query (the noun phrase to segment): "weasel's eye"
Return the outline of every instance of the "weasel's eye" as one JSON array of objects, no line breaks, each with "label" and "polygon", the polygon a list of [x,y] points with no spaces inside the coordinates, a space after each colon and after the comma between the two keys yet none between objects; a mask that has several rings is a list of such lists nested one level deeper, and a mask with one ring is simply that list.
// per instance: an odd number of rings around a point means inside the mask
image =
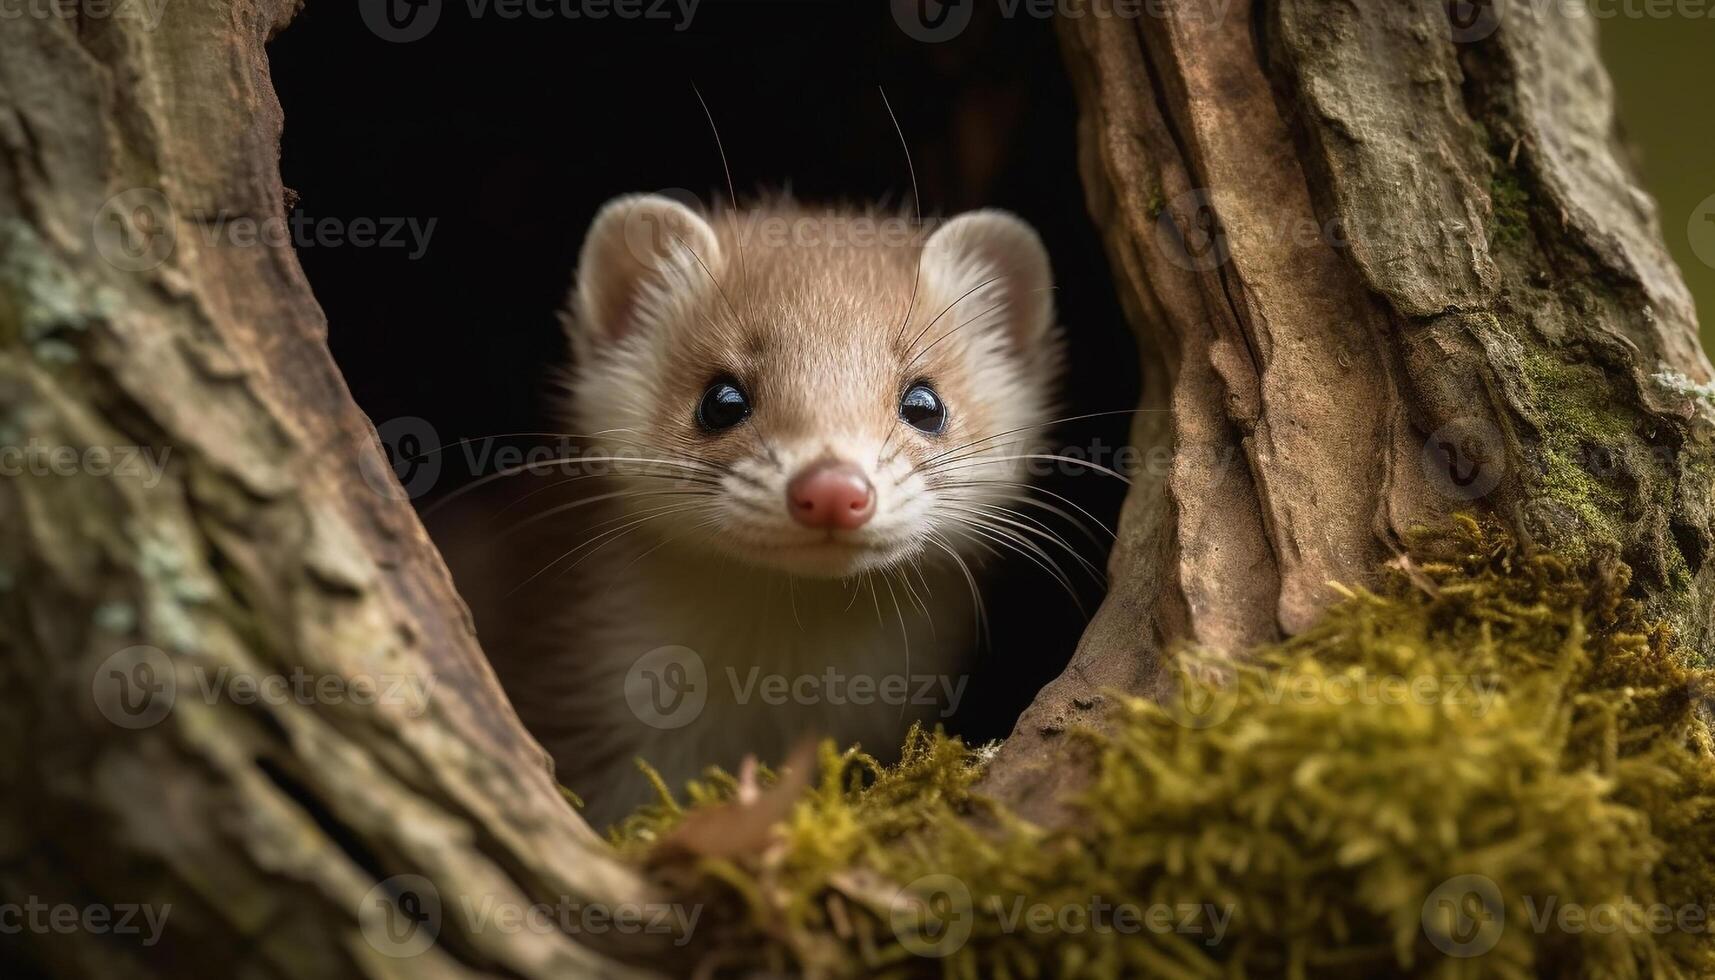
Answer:
[{"label": "weasel's eye", "polygon": [[906,391],[900,402],[899,415],[901,419],[918,430],[930,434],[938,434],[944,430],[947,420],[947,412],[944,404],[936,393],[928,384],[919,382],[913,385]]},{"label": "weasel's eye", "polygon": [[696,413],[697,423],[707,431],[716,432],[731,428],[743,422],[751,414],[751,406],[748,398],[735,382],[729,379],[720,379],[712,383],[705,391],[699,403]]}]

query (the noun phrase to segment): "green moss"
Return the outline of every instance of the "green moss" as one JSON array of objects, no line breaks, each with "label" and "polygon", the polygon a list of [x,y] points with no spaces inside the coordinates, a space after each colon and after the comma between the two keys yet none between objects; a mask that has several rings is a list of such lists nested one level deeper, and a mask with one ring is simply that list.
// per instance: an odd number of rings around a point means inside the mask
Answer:
[{"label": "green moss", "polygon": [[1160,187],[1156,187],[1151,190],[1150,195],[1145,205],[1145,212],[1151,220],[1158,219],[1165,208],[1166,202]]},{"label": "green moss", "polygon": [[[914,730],[897,767],[823,746],[820,784],[798,802],[765,853],[678,866],[666,878],[727,915],[697,937],[700,952],[732,967],[803,971],[814,975],[1276,977],[1703,977],[1715,975],[1715,947],[1706,931],[1658,931],[1627,917],[1618,928],[1582,928],[1560,915],[1641,908],[1695,916],[1715,900],[1715,753],[1699,708],[1715,691],[1715,677],[1686,668],[1668,630],[1643,620],[1625,567],[1524,554],[1493,530],[1462,519],[1451,533],[1420,537],[1379,593],[1352,592],[1307,633],[1259,652],[1220,689],[1165,705],[1122,696],[1104,736],[1083,732],[1095,759],[1094,781],[1067,829],[1025,823],[974,793],[983,760],[955,740]],[[642,861],[688,811],[664,796],[620,827],[615,843]],[[721,806],[737,785],[720,774],[692,788],[689,808]],[[1197,656],[1180,654],[1181,682],[1195,686]],[[1484,899],[1485,912],[1460,927],[1459,914]]]},{"label": "green moss", "polygon": [[1609,393],[1607,380],[1599,369],[1586,363],[1569,363],[1547,353],[1530,353],[1522,357],[1526,381],[1534,402],[1564,434],[1587,441],[1616,442],[1631,434],[1634,420],[1631,410],[1618,408]]},{"label": "green moss", "polygon": [[1518,244],[1528,238],[1531,199],[1515,172],[1509,167],[1497,163],[1490,185],[1491,211],[1489,226],[1489,236],[1492,242],[1502,245]]},{"label": "green moss", "polygon": [[1618,492],[1594,477],[1580,466],[1577,455],[1551,443],[1542,451],[1545,468],[1541,489],[1546,496],[1566,506],[1575,514],[1585,531],[1613,542],[1619,541],[1621,531],[1616,518],[1625,502]]},{"label": "green moss", "polygon": [[[1606,378],[1593,366],[1567,363],[1547,353],[1531,353],[1520,358],[1524,379],[1535,414],[1533,421],[1542,436],[1540,493],[1570,510],[1580,521],[1584,533],[1556,543],[1576,558],[1586,557],[1585,545],[1596,543],[1617,544],[1623,540],[1622,517],[1627,502],[1620,490],[1592,474],[1583,463],[1595,452],[1625,453],[1634,440],[1635,410],[1620,406],[1611,396]],[[1657,486],[1666,491],[1665,474]]]}]

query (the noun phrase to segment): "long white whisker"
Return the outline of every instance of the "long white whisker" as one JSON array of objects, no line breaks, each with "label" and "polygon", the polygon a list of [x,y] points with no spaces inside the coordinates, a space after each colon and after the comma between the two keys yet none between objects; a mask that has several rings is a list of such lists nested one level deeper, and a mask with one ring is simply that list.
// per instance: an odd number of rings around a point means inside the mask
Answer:
[{"label": "long white whisker", "polygon": [[627,497],[643,498],[657,496],[666,497],[681,496],[713,497],[712,492],[701,490],[685,490],[681,491],[661,490],[625,490],[591,496],[556,506],[524,519],[499,533],[498,537],[504,538],[516,533],[522,529],[565,512],[606,500]]},{"label": "long white whisker", "polygon": [[[528,500],[569,484],[586,480],[603,478],[606,474],[581,474],[552,482],[546,486],[525,493],[496,509],[489,517],[497,517],[519,506]],[[707,487],[712,490],[701,492],[711,492],[720,485],[712,481],[695,481],[684,479],[680,474],[625,474],[628,479],[647,477],[685,482]],[[642,490],[630,491],[641,494],[660,491]]]},{"label": "long white whisker", "polygon": [[981,322],[984,317],[1008,304],[1009,300],[1003,300],[994,304],[975,315],[960,322],[922,348],[904,367],[903,371],[908,372],[910,368],[931,351],[936,346],[965,327],[975,323]]},{"label": "long white whisker", "polygon": [[996,506],[978,505],[975,509],[958,508],[967,512],[974,512],[992,521],[996,521],[1024,532],[1051,542],[1062,548],[1077,561],[1095,581],[1102,582],[1104,577],[1097,568],[1068,542],[1045,524],[1031,516],[1010,509]]},{"label": "long white whisker", "polygon": [[899,569],[899,577],[908,602],[918,611],[922,613],[930,629],[931,636],[935,636],[935,626],[931,612],[910,581],[909,574],[910,570],[916,567],[914,561],[903,568]]},{"label": "long white whisker", "polygon": [[993,457],[984,457],[973,463],[964,463],[959,466],[940,468],[930,471],[934,473],[954,471],[1003,462],[1023,460],[1039,460],[1058,461],[1078,466],[1108,475],[1120,480],[1129,486],[1132,482],[1128,477],[1100,464],[1063,455],[1034,453]]},{"label": "long white whisker", "polygon": [[[1012,480],[968,480],[964,481],[950,481],[942,485],[946,487],[960,487],[992,485],[1015,488],[1032,492],[1045,494],[1063,502],[1094,523],[1112,539],[1117,539],[1116,531],[1078,503],[1063,495],[1043,487]],[[1053,506],[1037,500],[1026,494],[1009,495],[1003,498],[1031,503],[1046,508]],[[1077,521],[1056,507],[1056,512],[1083,528],[1082,522]]]},{"label": "long white whisker", "polygon": [[637,555],[623,566],[621,571],[628,569],[653,553],[668,545],[681,540],[703,529],[718,526],[721,518],[717,515],[694,525],[681,534],[667,538]]},{"label": "long white whisker", "polygon": [[877,618],[878,626],[884,626],[884,620],[882,616],[877,593],[874,587],[873,576],[869,570],[864,573],[864,580],[869,587]]},{"label": "long white whisker", "polygon": [[991,524],[986,521],[967,516],[959,518],[964,527],[1030,559],[1056,580],[1072,599],[1081,614],[1088,615],[1069,578],[1052,557],[1034,542],[1013,531]]},{"label": "long white whisker", "polygon": [[928,540],[948,555],[962,574],[967,583],[973,603],[973,612],[975,635],[979,642],[987,643],[986,633],[987,625],[986,612],[975,577],[968,564],[945,537],[931,528],[927,536]]},{"label": "long white whisker", "polygon": [[694,259],[715,286],[720,296],[737,323],[742,325],[745,321],[731,301],[724,287],[711,271],[700,255],[685,242],[683,238],[675,233],[674,237]]},{"label": "long white whisker", "polygon": [[720,158],[728,187],[731,210],[729,221],[737,251],[739,267],[738,274],[741,287],[747,278],[744,263],[743,236],[740,232],[737,223],[738,206],[735,187],[730,166],[724,150],[724,145],[709,106],[697,86],[693,84],[693,91],[701,104],[717,145],[717,151]]},{"label": "long white whisker", "polygon": [[[710,486],[719,485],[707,474],[721,474],[719,470],[700,463],[639,457],[594,457],[580,456],[522,463],[479,478],[451,492],[424,510],[423,514],[426,518],[456,499],[494,481],[537,469],[579,463],[634,462],[680,468],[687,472],[670,477],[688,482],[705,482]],[[623,474],[628,477],[659,475],[645,472]]]},{"label": "long white whisker", "polygon": [[[905,669],[904,674],[909,685],[911,676],[911,660],[909,632],[897,595],[893,589],[891,583],[884,570],[882,576],[882,580],[888,591],[898,619],[905,658]],[[909,698],[900,703],[899,718],[903,720]]]},{"label": "long white whisker", "polygon": [[[1065,509],[1027,495],[1019,494],[996,495],[994,499],[1037,508],[1058,517],[1077,529],[1081,536],[1098,548],[1105,547],[1103,541],[1084,521]],[[1102,529],[1105,533],[1108,529],[1103,525]]]},{"label": "long white whisker", "polygon": [[1031,433],[1010,441],[968,451],[958,455],[938,457],[931,466],[929,461],[915,465],[910,472],[917,473],[933,474],[956,463],[968,460],[988,458],[987,454],[1034,448],[1031,444],[1035,434]]},{"label": "long white whisker", "polygon": [[[688,512],[706,504],[698,504],[686,505],[671,505],[669,509],[653,512],[619,527],[605,531],[586,540],[555,559],[519,584],[506,594],[510,596],[523,588],[561,562],[586,547],[612,535],[619,534],[636,528],[653,520],[679,513]],[[597,547],[582,557],[587,557],[601,547]],[[575,567],[584,559],[580,557],[571,567]]]},{"label": "long white whisker", "polygon": [[1046,429],[1053,426],[1102,417],[1164,411],[1163,409],[1129,409],[1097,412],[1057,418],[1018,427],[989,435],[946,450],[925,460],[922,465],[929,465],[946,456],[962,452],[977,445],[1015,433]]},{"label": "long white whisker", "polygon": [[933,318],[913,340],[907,349],[915,349],[918,343],[940,318],[971,294],[980,289],[995,282],[1008,277],[1004,275],[997,275],[973,286],[958,297]]},{"label": "long white whisker", "polygon": [[[878,84],[878,89],[885,107],[894,126],[906,158],[911,179],[917,229],[921,230],[922,223],[922,212],[921,199],[914,167],[909,148],[901,127],[883,87]],[[906,311],[901,321],[900,328],[894,340],[896,345],[902,338],[913,311],[920,283],[923,244],[919,243],[917,253],[912,290]]]},{"label": "long white whisker", "polygon": [[683,513],[695,513],[700,507],[708,505],[691,505],[680,510],[653,515],[624,528],[618,529],[621,533],[581,556],[563,571],[562,575],[567,573],[597,552],[610,545],[639,530],[642,525],[660,517],[674,516]]}]

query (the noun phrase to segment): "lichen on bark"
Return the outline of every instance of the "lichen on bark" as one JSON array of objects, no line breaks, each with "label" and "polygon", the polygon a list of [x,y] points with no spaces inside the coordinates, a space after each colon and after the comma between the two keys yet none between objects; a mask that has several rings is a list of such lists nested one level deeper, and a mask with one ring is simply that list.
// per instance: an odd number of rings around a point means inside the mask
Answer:
[{"label": "lichen on bark", "polygon": [[[1285,0],[1270,7],[1269,52],[1301,108],[1294,116],[1314,179],[1337,214],[1361,227],[1441,229],[1393,249],[1388,235],[1355,236],[1351,255],[1365,282],[1386,300],[1403,345],[1427,349],[1422,364],[1407,360],[1425,430],[1473,418],[1499,435],[1490,449],[1506,473],[1486,503],[1527,539],[1569,552],[1615,549],[1636,571],[1635,586],[1654,612],[1673,623],[1699,651],[1709,645],[1711,574],[1704,559],[1711,540],[1708,419],[1692,399],[1667,392],[1654,377],[1666,370],[1702,382],[1711,377],[1688,294],[1661,243],[1654,205],[1641,191],[1615,130],[1613,95],[1596,57],[1595,20],[1563,5],[1506,5],[1491,32],[1462,36],[1434,5],[1337,5],[1331,9]],[[1365,86],[1386,65],[1392,67],[1390,86]],[[1382,120],[1413,119],[1408,132]],[[1462,247],[1422,248],[1429,239]]]}]

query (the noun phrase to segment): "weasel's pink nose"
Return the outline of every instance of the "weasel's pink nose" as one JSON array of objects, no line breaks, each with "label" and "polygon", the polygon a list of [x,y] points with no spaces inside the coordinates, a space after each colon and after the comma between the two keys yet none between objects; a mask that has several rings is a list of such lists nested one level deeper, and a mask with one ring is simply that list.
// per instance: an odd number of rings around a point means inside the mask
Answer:
[{"label": "weasel's pink nose", "polygon": [[875,511],[875,494],[869,481],[861,470],[853,464],[831,460],[813,464],[792,479],[787,488],[787,504],[793,518],[807,527],[852,530],[860,527],[869,521]]}]

